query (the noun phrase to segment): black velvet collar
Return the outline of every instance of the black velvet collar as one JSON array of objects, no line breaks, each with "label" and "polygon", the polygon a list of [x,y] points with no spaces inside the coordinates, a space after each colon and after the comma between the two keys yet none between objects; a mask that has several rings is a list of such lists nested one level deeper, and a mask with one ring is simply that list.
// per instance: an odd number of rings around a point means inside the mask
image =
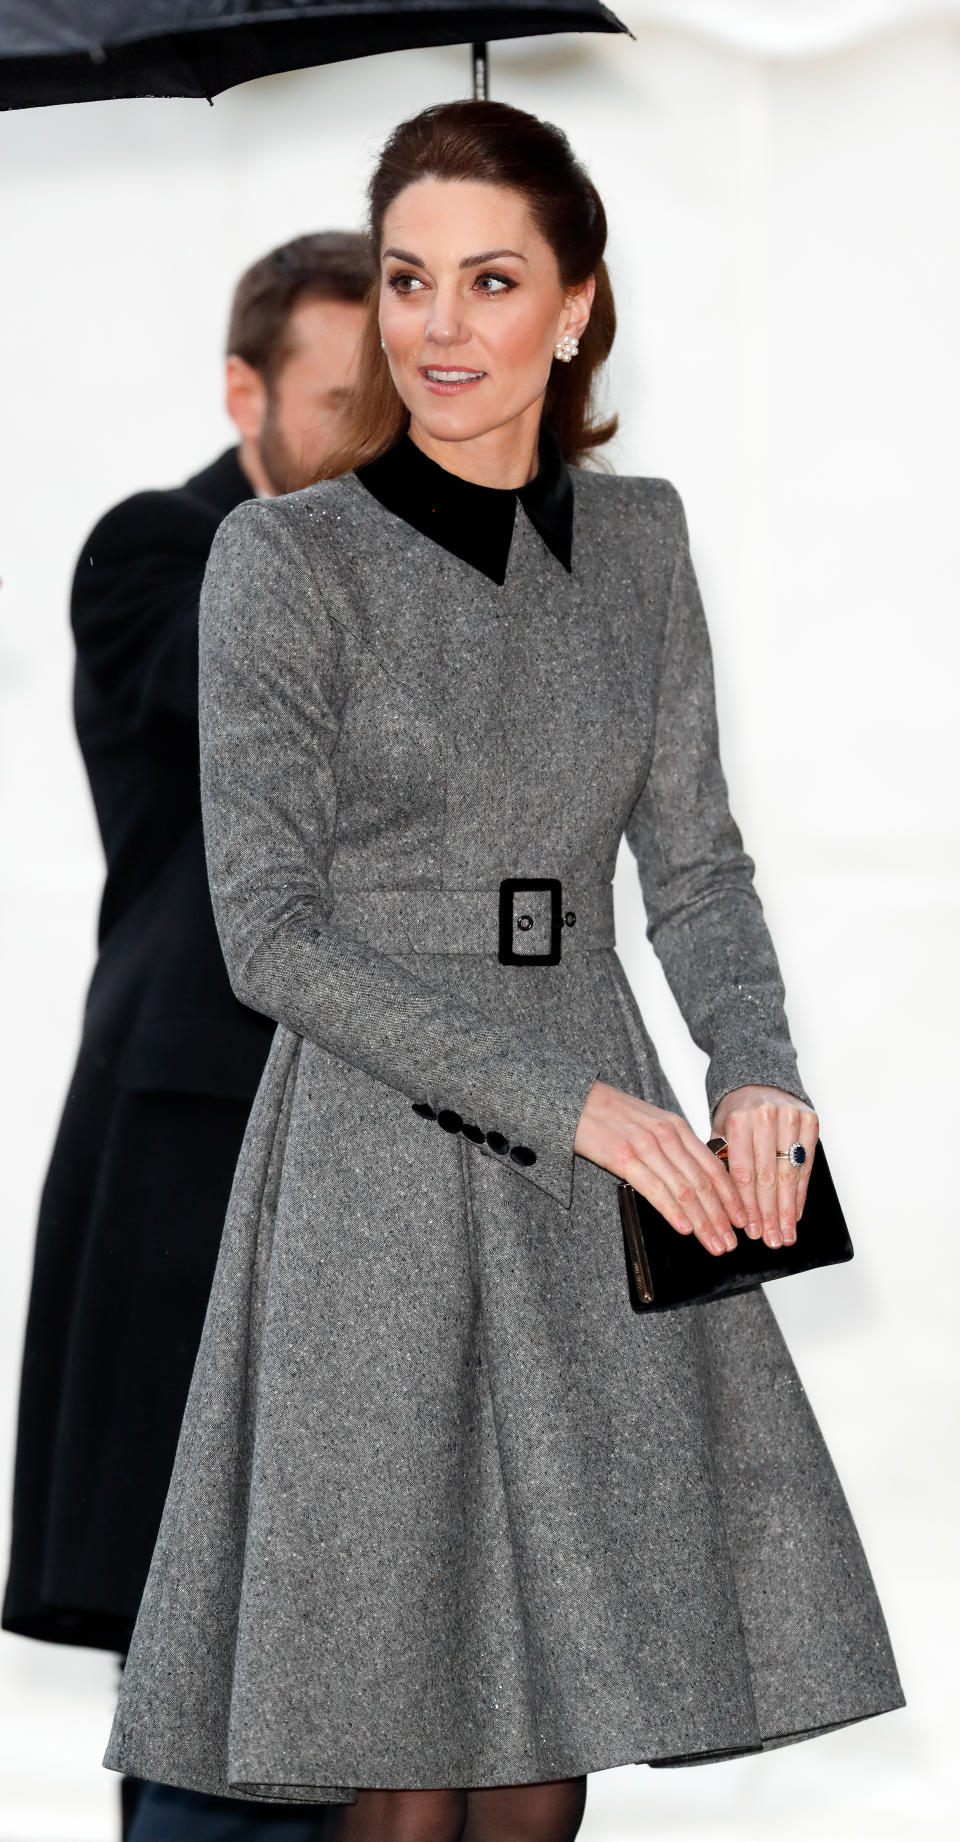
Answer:
[{"label": "black velvet collar", "polygon": [[462,479],[428,457],[406,434],[380,457],[355,469],[357,477],[381,504],[500,585],[504,584],[518,498],[541,537],[568,573],[572,568],[573,483],[556,436],[541,422],[537,474],[518,489],[498,489]]}]

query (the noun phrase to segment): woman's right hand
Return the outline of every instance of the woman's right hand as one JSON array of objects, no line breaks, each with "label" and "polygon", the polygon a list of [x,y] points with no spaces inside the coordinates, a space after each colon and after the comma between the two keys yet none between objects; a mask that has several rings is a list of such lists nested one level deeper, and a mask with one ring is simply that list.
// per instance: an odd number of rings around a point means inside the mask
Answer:
[{"label": "woman's right hand", "polygon": [[647,1103],[602,1081],[594,1081],[582,1110],[574,1143],[574,1151],[624,1179],[647,1198],[680,1234],[694,1234],[706,1249],[716,1255],[736,1247],[735,1227],[746,1228],[748,1214],[724,1163],[700,1141],[681,1116]]}]

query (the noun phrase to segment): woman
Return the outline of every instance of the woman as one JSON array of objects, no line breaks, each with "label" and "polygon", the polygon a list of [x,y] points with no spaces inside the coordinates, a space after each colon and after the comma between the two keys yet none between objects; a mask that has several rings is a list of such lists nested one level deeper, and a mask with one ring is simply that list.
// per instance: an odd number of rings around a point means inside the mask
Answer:
[{"label": "woman", "polygon": [[[788,1149],[815,1146],[818,1121],[798,1076],[777,965],[719,767],[709,649],[677,492],[667,483],[588,470],[578,464],[613,431],[590,420],[593,389],[615,329],[601,201],[558,130],[500,104],[432,108],[394,131],[371,182],[371,230],[380,258],[353,438],[335,476],[286,499],[239,508],[220,528],[205,581],[201,618],[202,781],[214,909],[236,994],[280,1023],[244,1144],[161,1532],[134,1639],[106,1763],[145,1777],[239,1796],[343,1803],[343,1838],[563,1842],[578,1831],[587,1772],[632,1761],[677,1763],[754,1751],[902,1705],[901,1688],[868,1568],[828,1454],[763,1293],[641,1318],[630,1308],[615,1191],[622,1176],[719,1256],[740,1228],[774,1246],[795,1239],[805,1185]],[[610,878],[624,831],[638,861],[653,939],[696,1040],[708,1051],[710,1113],[730,1145],[730,1175],[680,1117],[614,948]]]}]

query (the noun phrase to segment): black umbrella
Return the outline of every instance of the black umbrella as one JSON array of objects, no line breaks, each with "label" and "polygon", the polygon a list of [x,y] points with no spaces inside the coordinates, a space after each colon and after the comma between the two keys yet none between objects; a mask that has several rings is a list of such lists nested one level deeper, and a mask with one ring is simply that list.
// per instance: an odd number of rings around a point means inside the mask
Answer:
[{"label": "black umbrella", "polygon": [[0,109],[139,96],[201,97],[207,99],[247,80],[284,71],[396,50],[476,41],[476,88],[485,91],[483,41],[568,31],[626,32],[627,28],[598,0],[514,0],[509,4],[482,4],[475,0],[0,0]]}]

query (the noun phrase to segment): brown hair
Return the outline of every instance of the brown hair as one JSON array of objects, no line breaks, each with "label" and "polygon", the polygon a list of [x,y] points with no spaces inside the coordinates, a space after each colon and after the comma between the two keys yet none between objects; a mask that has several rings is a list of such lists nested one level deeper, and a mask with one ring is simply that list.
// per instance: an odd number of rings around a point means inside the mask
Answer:
[{"label": "brown hair", "polygon": [[[569,462],[576,464],[616,432],[618,417],[596,421],[594,401],[597,376],[611,349],[616,327],[613,293],[604,258],[607,228],[602,200],[561,129],[513,106],[486,100],[435,104],[393,129],[368,185],[370,245],[378,266],[385,212],[405,187],[427,178],[479,181],[507,188],[524,195],[537,227],[556,255],[563,287],[572,289],[594,275],[595,293],[589,322],[580,338],[578,355],[572,363],[553,364],[542,412]],[[408,426],[410,416],[394,385],[379,339],[379,275],[370,286],[351,429],[346,442],[331,456],[318,477],[332,477],[377,457],[395,442]]]},{"label": "brown hair", "polygon": [[288,331],[291,314],[306,300],[327,300],[363,303],[377,274],[369,238],[355,231],[331,231],[302,235],[267,253],[243,273],[234,292],[226,341],[226,354],[239,356],[271,382],[289,355]]}]

